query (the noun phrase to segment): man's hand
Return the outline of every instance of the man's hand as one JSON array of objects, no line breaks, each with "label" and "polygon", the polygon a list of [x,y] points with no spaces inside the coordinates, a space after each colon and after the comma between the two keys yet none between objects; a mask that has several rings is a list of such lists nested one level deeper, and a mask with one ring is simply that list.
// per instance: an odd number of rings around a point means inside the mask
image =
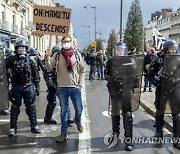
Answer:
[{"label": "man's hand", "polygon": [[51,50],[48,48],[45,53],[45,55],[48,59],[49,58],[51,54]]}]

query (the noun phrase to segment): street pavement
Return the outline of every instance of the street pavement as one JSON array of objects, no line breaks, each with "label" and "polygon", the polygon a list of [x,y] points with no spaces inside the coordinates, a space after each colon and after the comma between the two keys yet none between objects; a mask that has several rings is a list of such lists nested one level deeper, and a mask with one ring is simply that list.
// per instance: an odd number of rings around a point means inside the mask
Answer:
[{"label": "street pavement", "polygon": [[[56,138],[60,133],[60,113],[59,115],[60,108],[58,102],[53,117],[58,120],[58,125],[47,125],[43,123],[43,119],[47,103],[46,97],[47,93],[46,90],[46,86],[43,79],[41,85],[41,94],[37,98],[36,105],[38,121],[38,125],[41,129],[42,133],[40,134],[32,134],[30,131],[29,122],[28,118],[26,114],[24,105],[22,105],[21,110],[18,121],[18,128],[17,133],[15,137],[8,137],[7,135],[9,127],[9,115],[0,115],[0,154],[11,154],[9,153],[18,154],[20,153],[25,154],[47,154],[54,153],[52,154],[68,153],[72,154],[99,153],[126,153],[124,145],[119,142],[115,147],[111,148],[107,148],[104,143],[104,136],[108,133],[112,131],[111,126],[111,120],[107,113],[108,107],[108,93],[105,80],[99,80],[89,81],[88,78],[89,69],[86,64],[86,70],[85,85],[82,90],[83,105],[84,109],[83,111],[82,120],[84,127],[85,132],[81,133],[78,132],[75,124],[68,129],[69,139],[65,142],[60,144],[56,142]],[[141,93],[141,106],[138,111],[133,113],[134,117],[134,136],[139,137],[150,137],[154,135],[155,128],[153,127],[154,121],[153,117],[155,112],[155,109],[153,104],[154,100],[154,88],[153,92],[149,92]],[[145,153],[149,154],[156,153],[160,154],[173,153],[178,153],[178,150],[172,148],[172,144],[165,144],[161,145],[157,144],[145,144],[135,144],[134,149],[132,153]],[[165,125],[171,132],[171,118],[168,116],[165,117],[166,121]],[[164,134],[168,137],[172,135],[166,128]],[[120,138],[123,138],[123,125],[121,125],[121,133]],[[73,107],[70,103],[71,112],[74,117]]]}]

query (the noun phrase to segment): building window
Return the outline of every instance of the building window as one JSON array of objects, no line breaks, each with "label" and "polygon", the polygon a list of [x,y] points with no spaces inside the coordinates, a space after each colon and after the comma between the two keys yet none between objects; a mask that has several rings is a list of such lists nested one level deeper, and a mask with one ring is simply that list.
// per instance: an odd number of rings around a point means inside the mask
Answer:
[{"label": "building window", "polygon": [[2,20],[5,20],[5,7],[6,6],[2,5]]},{"label": "building window", "polygon": [[16,21],[14,20],[16,20],[15,16],[15,12],[13,12],[13,16],[12,17],[13,21],[13,25],[15,25]]}]

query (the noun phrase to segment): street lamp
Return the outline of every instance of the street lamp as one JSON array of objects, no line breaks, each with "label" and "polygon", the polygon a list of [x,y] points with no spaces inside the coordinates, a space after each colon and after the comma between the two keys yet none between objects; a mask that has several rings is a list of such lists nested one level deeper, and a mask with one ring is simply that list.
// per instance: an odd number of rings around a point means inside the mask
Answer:
[{"label": "street lamp", "polygon": [[88,45],[88,34],[86,32],[85,34],[83,33],[81,34],[86,36],[85,37],[84,39],[86,40],[86,48]]},{"label": "street lamp", "polygon": [[95,42],[96,40],[96,33],[97,35],[96,31],[96,6],[92,6],[88,4],[87,3],[84,7],[86,10],[89,5],[93,10],[94,8],[95,12],[95,19],[94,17],[95,21]]},{"label": "street lamp", "polygon": [[120,0],[120,32],[119,30],[120,36],[120,41],[122,41],[122,12],[123,4],[123,0]]},{"label": "street lamp", "polygon": [[98,34],[102,35],[102,33],[103,32],[99,31],[95,33],[97,34],[100,33]]},{"label": "street lamp", "polygon": [[[90,45],[90,25],[83,25],[83,27],[85,27],[89,28],[89,47]],[[90,51],[90,46],[89,49]]]}]

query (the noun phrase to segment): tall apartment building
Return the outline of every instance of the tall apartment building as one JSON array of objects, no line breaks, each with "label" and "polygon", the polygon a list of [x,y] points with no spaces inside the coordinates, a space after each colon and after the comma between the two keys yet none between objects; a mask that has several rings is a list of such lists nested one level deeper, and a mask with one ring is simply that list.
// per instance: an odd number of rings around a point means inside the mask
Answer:
[{"label": "tall apartment building", "polygon": [[151,14],[151,19],[145,27],[145,39],[146,49],[149,49],[152,45],[153,47],[153,28],[155,28],[168,40],[175,40],[180,46],[180,8],[173,12],[172,9],[162,9],[161,11],[157,11]]}]

